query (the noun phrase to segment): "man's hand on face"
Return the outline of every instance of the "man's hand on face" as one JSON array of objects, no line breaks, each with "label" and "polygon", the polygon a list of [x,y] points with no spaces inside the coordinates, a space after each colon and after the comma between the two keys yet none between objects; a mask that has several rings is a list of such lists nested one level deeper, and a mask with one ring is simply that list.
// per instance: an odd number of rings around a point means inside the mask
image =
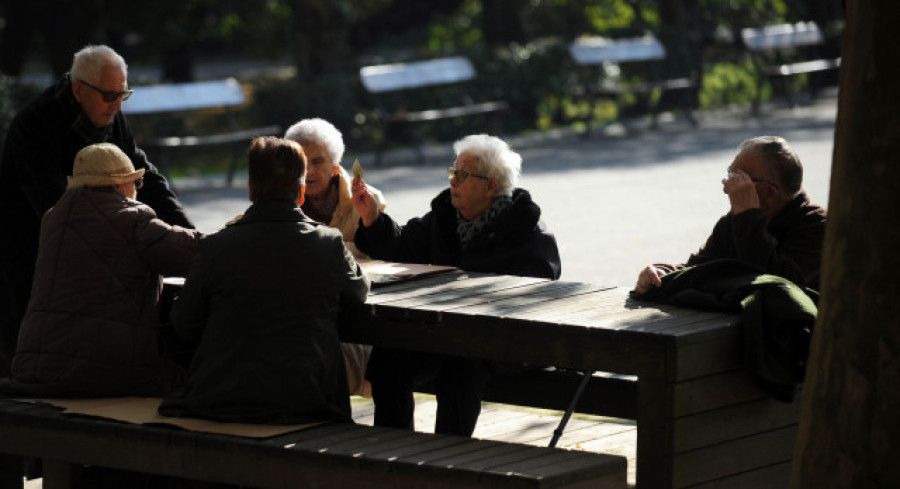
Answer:
[{"label": "man's hand on face", "polygon": [[752,208],[760,208],[760,203],[755,183],[748,174],[740,170],[729,170],[728,177],[722,180],[723,186],[723,192],[728,195],[731,205],[731,215],[737,214]]}]

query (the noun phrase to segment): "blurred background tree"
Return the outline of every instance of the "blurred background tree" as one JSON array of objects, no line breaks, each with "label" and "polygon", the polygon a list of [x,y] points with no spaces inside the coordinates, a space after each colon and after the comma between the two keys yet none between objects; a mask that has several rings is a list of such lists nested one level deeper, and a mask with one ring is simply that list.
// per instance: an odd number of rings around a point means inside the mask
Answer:
[{"label": "blurred background tree", "polygon": [[[184,81],[222,75],[223,69],[210,74],[210,63],[233,62],[231,75],[238,76],[253,94],[253,103],[242,116],[256,123],[288,125],[301,117],[318,116],[331,119],[347,134],[349,146],[367,146],[375,135],[367,124],[372,106],[358,82],[358,69],[365,64],[404,61],[456,54],[470,56],[480,76],[476,85],[484,99],[504,98],[512,106],[503,127],[510,133],[570,124],[573,114],[586,110],[582,103],[570,96],[579,76],[565,49],[578,36],[595,35],[614,37],[653,32],[667,48],[669,68],[698,74],[703,84],[693,103],[703,107],[746,102],[756,95],[755,73],[739,43],[739,28],[777,22],[813,19],[826,26],[842,19],[841,0],[429,0],[158,0],[133,4],[111,0],[0,0],[0,73],[9,76],[13,86],[25,75],[41,72],[57,77],[69,69],[72,54],[87,43],[106,43],[120,51],[132,67],[131,84]],[[241,69],[241,65],[288,66],[275,77]],[[6,90],[5,107],[15,107],[22,102],[11,95],[28,91]],[[601,119],[615,117],[614,109],[602,107],[588,116]],[[153,67],[156,74],[138,76],[134,67]],[[444,125],[434,124],[430,136],[441,140]]]}]

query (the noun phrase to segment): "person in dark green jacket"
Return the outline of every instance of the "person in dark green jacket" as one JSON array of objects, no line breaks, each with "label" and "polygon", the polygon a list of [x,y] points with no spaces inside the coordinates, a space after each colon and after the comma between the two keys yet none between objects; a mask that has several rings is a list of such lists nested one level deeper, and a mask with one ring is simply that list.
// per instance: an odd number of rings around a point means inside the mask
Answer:
[{"label": "person in dark green jacket", "polygon": [[[354,179],[354,203],[361,217],[362,225],[356,230],[355,243],[363,253],[380,260],[453,266],[467,271],[558,279],[562,270],[555,237],[547,231],[541,217],[541,210],[526,190],[516,187],[521,167],[521,157],[499,138],[481,134],[466,137],[453,144],[457,157],[454,167],[449,168],[450,187],[432,200],[430,211],[420,218],[414,218],[401,227],[386,214],[378,211],[377,204],[361,179]],[[375,347],[369,362],[367,377],[372,384],[376,425],[413,429],[414,406],[412,393],[415,386],[436,379],[438,405],[435,432],[470,436],[474,431],[486,382],[501,366],[481,359],[410,352]]]},{"label": "person in dark green jacket", "polygon": [[207,418],[220,421],[289,424],[322,421],[351,421],[348,385],[339,342],[337,322],[340,309],[364,304],[370,284],[346,246],[339,231],[308,218],[298,206],[306,170],[306,158],[300,145],[293,141],[270,137],[254,139],[249,151],[249,187],[252,204],[241,218],[203,239],[197,256],[187,276],[184,286],[170,313],[175,331],[185,339],[199,341],[183,387],[165,399],[158,410],[163,415]]},{"label": "person in dark green jacket", "polygon": [[826,221],[826,210],[812,202],[802,186],[803,168],[800,159],[785,139],[774,136],[761,136],[743,141],[738,148],[738,153],[728,168],[726,178],[722,180],[723,191],[729,198],[730,211],[717,222],[706,243],[683,264],[656,264],[648,266],[641,271],[634,290],[640,294],[660,285],[662,276],[675,270],[719,259],[739,259],[759,266],[764,272],[785,278],[800,286],[819,289],[820,268]]}]

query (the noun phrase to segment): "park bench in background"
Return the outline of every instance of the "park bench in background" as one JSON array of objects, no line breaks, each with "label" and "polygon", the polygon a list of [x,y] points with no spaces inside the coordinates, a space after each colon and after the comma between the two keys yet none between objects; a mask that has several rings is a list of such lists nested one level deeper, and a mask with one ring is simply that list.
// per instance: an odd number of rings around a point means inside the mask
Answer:
[{"label": "park bench in background", "polygon": [[[589,134],[591,121],[598,98],[611,100],[616,104],[617,116],[621,119],[624,98],[628,95],[635,95],[650,98],[656,90],[661,92],[656,102],[649,102],[653,128],[657,124],[660,107],[659,102],[663,100],[667,92],[693,90],[697,90],[697,79],[692,76],[667,76],[666,55],[665,47],[654,36],[647,35],[640,37],[626,38],[614,40],[602,37],[579,38],[568,47],[572,61],[581,69],[581,93],[590,103],[585,135]],[[621,66],[625,64],[643,64],[645,75],[642,80],[626,80]],[[696,126],[697,122],[693,114],[691,97],[683,96],[680,106],[691,123]]]},{"label": "park bench in background", "polygon": [[[742,41],[749,53],[758,73],[757,95],[753,102],[753,113],[758,115],[762,84],[768,80],[777,81],[777,86],[787,97],[792,106],[796,104],[793,92],[785,81],[791,76],[803,74],[812,74],[839,69],[841,61],[840,57],[825,57],[818,51],[825,45],[825,37],[815,22],[801,22],[794,24],[771,25],[760,28],[745,28],[741,30]],[[816,83],[808,82],[811,97],[815,97]]]},{"label": "park bench in background", "polygon": [[[457,56],[423,61],[366,66],[360,69],[360,80],[366,91],[373,95],[376,121],[381,127],[383,136],[376,150],[376,164],[380,163],[391,125],[419,123],[479,115],[491,115],[508,109],[507,101],[497,100],[475,102],[466,86],[476,78],[476,70],[469,59]],[[424,158],[421,137],[417,137],[416,148],[420,163]],[[423,99],[422,104],[415,104],[417,98]],[[477,132],[467,129],[466,134]]]},{"label": "park bench in background", "polygon": [[224,109],[223,119],[225,130],[212,134],[193,135],[173,134],[145,139],[140,143],[141,149],[149,150],[154,156],[162,172],[168,173],[170,153],[174,149],[192,147],[230,144],[234,146],[232,158],[227,177],[227,184],[231,186],[241,155],[246,149],[246,144],[256,136],[277,135],[282,129],[276,125],[241,129],[235,120],[233,110],[247,103],[244,91],[235,78],[219,80],[135,87],[132,97],[122,104],[122,111],[131,116],[168,113],[184,113],[214,109]]},{"label": "park bench in background", "polygon": [[0,399],[0,488],[22,488],[21,456],[43,458],[45,489],[69,487],[81,466],[88,465],[259,488],[360,487],[387,488],[571,488],[622,489],[626,488],[626,460],[619,456],[556,449],[345,423],[327,424],[262,439],[191,431],[169,426],[132,424],[108,419],[60,413],[59,407]]}]

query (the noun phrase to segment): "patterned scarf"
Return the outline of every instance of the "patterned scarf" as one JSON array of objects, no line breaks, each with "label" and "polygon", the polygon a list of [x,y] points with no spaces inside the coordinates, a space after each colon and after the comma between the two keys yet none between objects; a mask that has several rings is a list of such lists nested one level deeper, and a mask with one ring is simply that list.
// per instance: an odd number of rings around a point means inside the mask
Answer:
[{"label": "patterned scarf", "polygon": [[487,230],[493,228],[496,223],[503,214],[510,208],[513,201],[510,195],[496,196],[489,207],[482,214],[471,220],[466,220],[457,212],[458,221],[457,232],[461,245],[463,251],[467,250],[475,237],[479,236]]},{"label": "patterned scarf", "polygon": [[330,181],[326,191],[326,195],[321,199],[316,200],[312,199],[307,194],[304,204],[300,207],[306,215],[316,221],[328,225],[331,221],[335,211],[339,202],[339,181],[340,175],[335,175]]}]

